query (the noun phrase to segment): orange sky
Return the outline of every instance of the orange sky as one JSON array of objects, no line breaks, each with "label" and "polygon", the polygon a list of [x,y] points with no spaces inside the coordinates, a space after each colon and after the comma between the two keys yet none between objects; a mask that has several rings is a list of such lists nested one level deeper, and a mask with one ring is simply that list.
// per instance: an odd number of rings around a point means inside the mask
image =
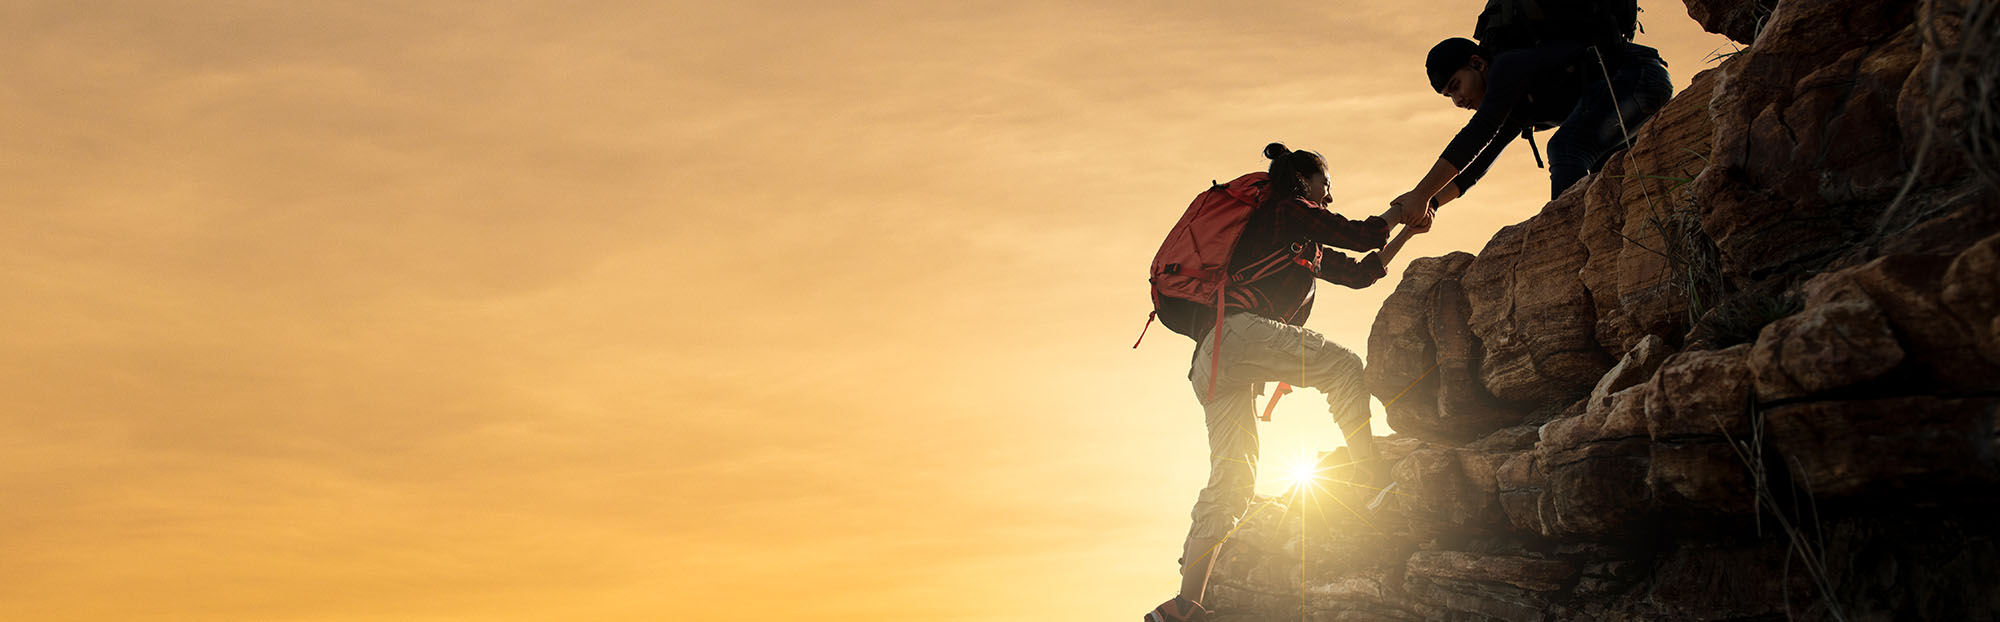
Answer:
[{"label": "orange sky", "polygon": [[[0,620],[792,620],[1099,620],[1136,615],[1173,592],[1179,543],[1206,467],[1200,412],[1185,376],[1191,342],[1156,327],[1140,350],[1128,349],[1149,310],[1142,268],[1189,198],[1209,183],[1265,166],[1258,150],[1271,139],[1326,154],[1338,212],[1374,213],[1416,181],[1466,115],[1426,88],[1419,66],[1430,43],[1469,30],[1478,2],[1124,3],[1015,2],[671,3],[607,2],[333,3],[12,2],[0,12],[9,75],[0,88],[0,202],[0,491]],[[1548,181],[1517,145],[1467,199],[1452,205],[1373,290],[1323,289],[1310,326],[1357,350],[1406,258],[1470,249],[1540,207]],[[1698,31],[1679,4],[1648,0],[1643,41],[1661,48],[1680,87],[1727,41]],[[1338,438],[1316,394],[1292,396],[1264,429],[1268,466]]]}]

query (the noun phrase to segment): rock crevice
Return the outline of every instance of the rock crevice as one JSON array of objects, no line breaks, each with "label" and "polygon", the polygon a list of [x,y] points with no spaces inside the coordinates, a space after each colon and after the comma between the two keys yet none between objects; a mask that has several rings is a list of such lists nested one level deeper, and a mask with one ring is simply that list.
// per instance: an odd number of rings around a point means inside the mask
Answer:
[{"label": "rock crevice", "polygon": [[[1378,440],[1397,483],[1373,512],[1347,467],[1329,469],[1323,481],[1272,499],[1223,547],[1209,602],[1225,619],[1402,620],[1905,619],[1996,620],[2000,609],[2000,474],[2000,190],[1978,171],[1966,109],[1992,102],[1934,101],[1960,91],[1925,86],[1937,63],[1962,56],[1966,37],[1996,38],[1919,16],[1991,11],[1992,0],[1686,0],[1692,18],[1750,47],[1700,75],[1639,132],[1632,147],[1521,224],[1502,228],[1480,252],[1413,260],[1371,328],[1367,382],[1398,434]],[[1324,462],[1346,463],[1341,449]]]}]

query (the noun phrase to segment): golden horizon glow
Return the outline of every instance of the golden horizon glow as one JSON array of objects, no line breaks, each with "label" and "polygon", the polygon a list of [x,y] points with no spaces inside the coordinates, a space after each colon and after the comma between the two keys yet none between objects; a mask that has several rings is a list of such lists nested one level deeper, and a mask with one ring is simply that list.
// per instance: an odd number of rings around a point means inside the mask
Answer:
[{"label": "golden horizon glow", "polygon": [[[1208,474],[1202,414],[1187,376],[1192,341],[1155,326],[1137,351],[1128,347],[1150,309],[1142,268],[1191,197],[1215,180],[1266,167],[1260,149],[1274,139],[1328,158],[1336,212],[1373,215],[1420,177],[1467,116],[1429,90],[1418,68],[1429,44],[1470,27],[1476,7],[1463,2],[1362,3],[752,2],[263,3],[25,1],[0,10],[11,72],[0,92],[0,120],[14,131],[0,153],[0,289],[0,490],[0,620],[828,620],[981,622],[1129,618],[1172,593],[1189,509]],[[1547,178],[1517,146],[1369,289],[1322,288],[1308,327],[1364,356],[1370,323],[1410,259],[1471,250],[1543,205]],[[1290,450],[1343,444],[1321,395],[1302,389],[1263,423],[1259,492],[1283,493]],[[1683,87],[1723,43],[1666,3],[1644,13],[1648,34]]]}]

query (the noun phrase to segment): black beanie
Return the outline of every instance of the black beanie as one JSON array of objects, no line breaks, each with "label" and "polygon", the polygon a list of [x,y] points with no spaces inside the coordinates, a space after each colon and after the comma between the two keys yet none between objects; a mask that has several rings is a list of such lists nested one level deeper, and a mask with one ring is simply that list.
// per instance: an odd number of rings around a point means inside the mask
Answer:
[{"label": "black beanie", "polygon": [[1440,42],[1429,51],[1425,63],[1426,72],[1433,90],[1441,93],[1452,75],[1459,69],[1468,65],[1471,57],[1480,51],[1477,43],[1465,38],[1450,38]]}]

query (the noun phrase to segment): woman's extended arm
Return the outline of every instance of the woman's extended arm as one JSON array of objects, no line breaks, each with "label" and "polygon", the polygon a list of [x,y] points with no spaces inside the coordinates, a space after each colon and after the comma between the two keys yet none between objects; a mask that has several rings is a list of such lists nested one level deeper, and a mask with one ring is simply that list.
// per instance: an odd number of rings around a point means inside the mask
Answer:
[{"label": "woman's extended arm", "polygon": [[1396,222],[1387,221],[1379,217],[1370,217],[1363,220],[1351,220],[1339,214],[1295,202],[1287,202],[1277,205],[1278,228],[1282,231],[1296,232],[1315,242],[1351,250],[1362,251],[1377,249],[1386,243]]},{"label": "woman's extended arm", "polygon": [[1382,249],[1357,260],[1330,248],[1325,249],[1317,274],[1318,278],[1333,283],[1357,289],[1370,286],[1386,275],[1386,266],[1410,238],[1419,233],[1427,231],[1428,227],[1405,226],[1402,231]]},{"label": "woman's extended arm", "polygon": [[1380,263],[1385,267],[1391,263],[1394,257],[1403,247],[1408,240],[1418,234],[1428,231],[1428,227],[1420,227],[1406,225],[1382,250],[1378,252]]}]

